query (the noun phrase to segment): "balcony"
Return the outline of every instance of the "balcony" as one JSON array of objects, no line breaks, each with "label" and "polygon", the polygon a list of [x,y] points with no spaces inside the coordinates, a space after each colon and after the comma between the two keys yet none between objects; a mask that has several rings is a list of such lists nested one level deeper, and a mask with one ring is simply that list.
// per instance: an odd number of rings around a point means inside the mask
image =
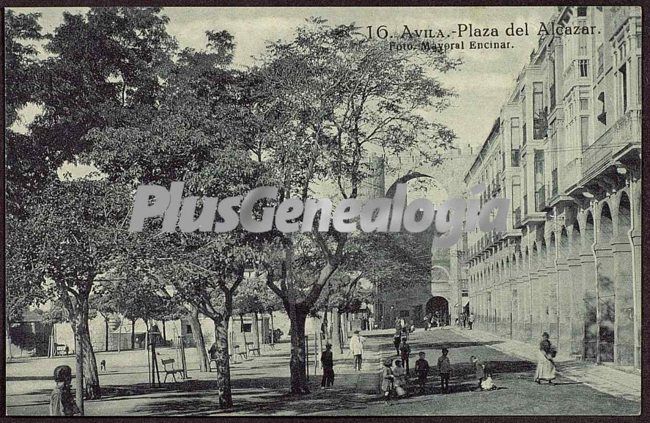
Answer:
[{"label": "balcony", "polygon": [[590,178],[596,174],[604,167],[608,166],[616,153],[633,145],[641,145],[641,113],[637,110],[633,111],[629,111],[622,117],[595,142],[584,150],[582,160],[583,177]]},{"label": "balcony", "polygon": [[545,186],[541,186],[535,193],[535,210],[538,212],[543,212],[546,206],[546,193]]}]

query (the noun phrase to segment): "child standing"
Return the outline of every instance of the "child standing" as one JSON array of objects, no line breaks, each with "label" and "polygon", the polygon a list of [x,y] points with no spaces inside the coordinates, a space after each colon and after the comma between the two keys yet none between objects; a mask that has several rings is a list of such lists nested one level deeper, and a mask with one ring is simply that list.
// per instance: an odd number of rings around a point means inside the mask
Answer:
[{"label": "child standing", "polygon": [[471,356],[470,359],[475,371],[476,378],[478,379],[478,390],[482,390],[482,383],[485,377],[485,364],[477,359],[475,356]]},{"label": "child standing", "polygon": [[389,359],[384,362],[384,366],[382,370],[382,377],[381,388],[384,393],[384,398],[387,399],[390,397],[391,390],[393,389],[394,377],[391,367],[392,367],[392,360]]},{"label": "child standing", "polygon": [[54,379],[56,383],[56,388],[52,391],[50,401],[50,416],[72,416],[80,413],[70,389],[71,385],[71,368],[66,365],[56,366],[54,370]]},{"label": "child standing", "polygon": [[427,360],[425,358],[425,352],[419,352],[419,358],[415,364],[415,370],[417,374],[418,378],[418,382],[420,386],[420,392],[424,394],[426,382],[430,367]]},{"label": "child standing", "polygon": [[441,390],[445,392],[449,392],[449,381],[451,369],[451,365],[448,356],[448,349],[443,347],[441,351],[442,355],[438,358],[438,369],[441,381]]},{"label": "child standing", "polygon": [[407,394],[406,387],[407,383],[406,372],[402,364],[401,360],[397,359],[399,360],[395,360],[395,368],[393,369],[394,383],[395,390],[398,397],[404,396]]},{"label": "child standing", "polygon": [[326,350],[322,352],[321,358],[321,362],[323,369],[323,375],[321,385],[322,389],[333,385],[334,378],[333,361],[333,354],[331,350],[331,344],[327,343],[326,346]]},{"label": "child standing", "polygon": [[410,346],[408,345],[406,337],[402,337],[402,342],[400,346],[400,352],[401,358],[405,368],[406,374],[409,374],[409,357],[411,350]]}]

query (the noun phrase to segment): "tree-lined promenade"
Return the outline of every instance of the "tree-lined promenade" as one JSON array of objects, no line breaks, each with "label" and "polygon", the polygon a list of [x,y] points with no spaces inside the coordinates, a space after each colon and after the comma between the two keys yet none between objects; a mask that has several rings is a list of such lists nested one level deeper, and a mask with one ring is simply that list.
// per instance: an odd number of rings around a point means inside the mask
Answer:
[{"label": "tree-lined promenade", "polygon": [[[185,184],[180,196],[236,198],[259,186],[278,187],[277,204],[290,197],[303,202],[325,191],[333,201],[359,198],[370,175],[367,159],[372,151],[388,155],[410,154],[431,165],[439,163],[455,137],[452,131],[430,117],[445,107],[454,93],[436,78],[460,65],[442,53],[388,52],[380,42],[360,35],[354,24],[331,26],[320,18],[311,18],[287,40],[271,42],[256,64],[242,71],[231,63],[238,40],[217,28],[205,33],[205,49],[181,48],[167,30],[168,19],[161,8],[91,8],[82,14],[64,13],[62,23],[50,33],[43,33],[37,14],[6,13],[7,198],[6,243],[8,325],[19,320],[23,310],[49,302],[51,319],[70,322],[77,342],[77,402],[103,396],[87,320],[97,313],[133,322],[172,319],[184,315],[192,324],[200,371],[209,371],[205,343],[216,344],[216,379],[219,407],[233,407],[227,326],[232,315],[283,309],[292,321],[288,389],[295,395],[310,393],[305,372],[305,322],[307,315],[326,310],[341,310],[364,294],[358,285],[362,278],[377,284],[427,283],[429,264],[426,257],[413,258],[409,247],[417,248],[417,234],[342,233],[331,228],[326,232],[286,233],[276,230],[253,234],[236,225],[227,232],[160,232],[160,227],[176,226],[178,214],[146,219],[142,232],[128,232],[135,188],[144,183],[169,187],[175,180]],[[56,176],[65,162],[89,165],[98,170],[85,179]],[[26,105],[41,110],[23,133],[12,130]],[[204,315],[214,322],[215,340],[204,340],[197,316]],[[198,225],[211,206],[201,201],[199,215],[186,217]],[[273,201],[260,201],[252,211],[258,218]],[[399,178],[403,182],[423,175],[414,173]]]}]

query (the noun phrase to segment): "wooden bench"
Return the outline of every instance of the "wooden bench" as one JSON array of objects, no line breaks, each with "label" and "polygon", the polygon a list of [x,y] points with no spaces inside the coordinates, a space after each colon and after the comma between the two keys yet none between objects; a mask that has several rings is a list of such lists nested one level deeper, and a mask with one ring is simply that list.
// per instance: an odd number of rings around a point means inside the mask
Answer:
[{"label": "wooden bench", "polygon": [[177,373],[181,374],[181,377],[183,377],[184,371],[183,369],[175,369],[174,366],[175,360],[173,359],[162,359],[161,362],[164,368],[165,374],[164,383],[166,383],[167,379],[168,376],[171,375],[175,383],[177,382],[175,376],[176,372]]},{"label": "wooden bench", "polygon": [[240,349],[239,345],[234,345],[232,348],[232,353],[230,356],[234,363],[238,363],[237,358],[238,356],[243,362],[243,360],[248,358],[247,352],[245,350],[244,352],[240,351]]},{"label": "wooden bench", "polygon": [[247,354],[261,356],[259,345],[257,348],[254,348],[255,343],[253,342],[249,342],[247,343],[246,344],[247,350]]}]

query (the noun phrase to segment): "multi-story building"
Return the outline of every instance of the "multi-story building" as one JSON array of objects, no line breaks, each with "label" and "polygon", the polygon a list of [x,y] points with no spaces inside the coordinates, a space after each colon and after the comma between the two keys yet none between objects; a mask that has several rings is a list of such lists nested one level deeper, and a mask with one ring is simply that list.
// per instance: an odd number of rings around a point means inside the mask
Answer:
[{"label": "multi-story building", "polygon": [[511,95],[465,177],[468,187],[481,183],[486,187],[479,200],[483,203],[493,197],[511,198],[511,217],[506,231],[488,233],[476,232],[468,234],[466,250],[462,252],[465,276],[469,282],[470,305],[478,328],[515,339],[537,342],[542,332],[548,332],[561,353],[570,354],[588,360],[640,367],[641,359],[641,77],[641,11],[639,7],[560,7],[551,21],[557,26],[593,25],[598,29],[591,35],[542,36],[528,63],[521,72]]}]

